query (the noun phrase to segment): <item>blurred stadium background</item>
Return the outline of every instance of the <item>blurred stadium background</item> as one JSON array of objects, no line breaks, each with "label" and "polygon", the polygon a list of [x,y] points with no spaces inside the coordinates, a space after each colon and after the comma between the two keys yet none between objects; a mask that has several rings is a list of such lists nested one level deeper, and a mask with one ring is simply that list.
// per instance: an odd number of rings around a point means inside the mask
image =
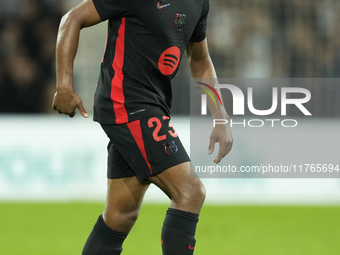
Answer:
[{"label": "blurred stadium background", "polygon": [[[81,0],[0,0],[0,254],[79,254],[83,244],[96,218],[104,207],[106,184],[106,147],[107,139],[98,124],[77,116],[73,119],[53,113],[51,109],[51,102],[55,89],[55,43],[58,25],[63,14]],[[208,191],[207,206],[203,209],[198,237],[200,247],[195,254],[339,254],[340,218],[340,179],[203,179]],[[336,0],[210,0],[211,6],[208,31],[210,51],[219,77],[248,78],[330,78],[335,79],[340,77],[340,37],[339,24],[340,2]],[[92,113],[93,95],[104,47],[106,32],[106,22],[97,26],[83,30],[75,64],[74,85],[88,112]],[[159,191],[152,186],[146,197],[140,219],[124,246],[127,254],[160,254],[159,234],[168,199]],[[173,85],[173,123],[189,151],[189,72],[185,58]],[[340,86],[309,87],[316,104],[323,107],[312,109],[314,118],[331,123],[333,133],[339,130],[340,102],[338,98]],[[254,101],[263,101],[261,94],[255,94]],[[237,144],[247,144],[244,138],[238,137]],[[338,143],[331,149],[340,152]],[[323,132],[314,126],[315,132]]]}]

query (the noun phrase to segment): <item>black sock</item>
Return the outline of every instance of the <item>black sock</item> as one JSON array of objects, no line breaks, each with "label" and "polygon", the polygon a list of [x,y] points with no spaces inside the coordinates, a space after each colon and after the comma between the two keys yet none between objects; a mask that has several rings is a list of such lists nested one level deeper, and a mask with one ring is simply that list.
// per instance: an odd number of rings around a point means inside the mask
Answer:
[{"label": "black sock", "polygon": [[169,208],[166,214],[166,217],[163,224],[161,239],[162,239],[162,245],[163,255],[192,255],[194,251],[196,241],[195,238],[196,227],[198,220],[198,215],[192,213]]},{"label": "black sock", "polygon": [[104,221],[102,215],[100,215],[95,225],[86,242],[81,255],[117,255],[121,254],[122,250],[122,245],[127,235],[126,233],[121,233],[113,230],[108,227]]}]

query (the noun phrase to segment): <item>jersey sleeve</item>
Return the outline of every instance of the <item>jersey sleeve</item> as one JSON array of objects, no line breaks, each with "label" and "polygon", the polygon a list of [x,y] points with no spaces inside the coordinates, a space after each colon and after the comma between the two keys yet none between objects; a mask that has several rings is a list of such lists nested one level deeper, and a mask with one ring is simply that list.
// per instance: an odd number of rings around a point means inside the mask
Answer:
[{"label": "jersey sleeve", "polygon": [[124,0],[92,0],[99,15],[102,21],[106,20],[110,18],[117,18],[121,17],[125,15],[127,11],[127,5],[126,7],[128,1]]},{"label": "jersey sleeve", "polygon": [[209,9],[209,0],[205,0],[204,3],[202,10],[202,14],[195,28],[190,40],[192,42],[199,42],[203,41],[206,37],[206,34],[207,20]]}]

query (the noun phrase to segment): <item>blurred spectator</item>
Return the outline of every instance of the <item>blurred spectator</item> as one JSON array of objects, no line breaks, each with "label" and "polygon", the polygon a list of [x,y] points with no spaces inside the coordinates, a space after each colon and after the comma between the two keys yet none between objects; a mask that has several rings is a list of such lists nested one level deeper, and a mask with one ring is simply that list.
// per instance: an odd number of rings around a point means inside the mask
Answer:
[{"label": "blurred spectator", "polygon": [[[54,66],[55,46],[57,31],[62,14],[62,8],[61,1],[41,0],[0,0],[0,97],[0,112],[5,113],[40,113],[46,111],[47,103],[46,98],[51,86],[55,86],[55,75]],[[51,100],[52,95],[49,95],[49,100]]]},{"label": "blurred spectator", "polygon": [[210,24],[208,34],[211,56],[216,64],[219,77],[247,77],[255,78],[260,77],[264,78],[269,77],[340,77],[340,33],[338,24],[340,20],[340,0],[244,0],[240,1],[232,0],[211,0]]},{"label": "blurred spectator", "polygon": [[[307,78],[320,77],[340,77],[340,29],[338,25],[340,21],[340,0],[210,0],[211,10],[209,16],[208,36],[210,51],[213,60],[219,77],[252,78],[291,77]],[[63,4],[72,0],[0,0],[0,112],[7,113],[36,113],[50,111],[50,107],[55,85],[54,61],[56,36],[60,19],[64,11]],[[90,66],[93,61],[83,54],[82,63],[97,76],[98,65]],[[183,98],[183,86],[173,86],[174,98]],[[173,104],[181,115],[187,107],[182,103],[186,100],[180,100]],[[315,95],[323,96],[338,94],[320,89]],[[93,46],[102,49],[104,42],[96,40],[92,38]],[[94,84],[81,84],[91,91]],[[186,72],[180,80],[189,78]],[[71,5],[75,4],[80,1],[73,1]]]}]

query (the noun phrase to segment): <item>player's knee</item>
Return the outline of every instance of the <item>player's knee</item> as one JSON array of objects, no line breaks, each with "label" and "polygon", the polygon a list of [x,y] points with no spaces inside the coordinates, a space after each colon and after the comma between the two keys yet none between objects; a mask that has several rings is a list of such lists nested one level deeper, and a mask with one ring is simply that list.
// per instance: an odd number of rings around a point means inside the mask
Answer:
[{"label": "player's knee", "polygon": [[135,209],[137,210],[132,210],[128,212],[121,212],[119,216],[119,217],[121,221],[122,222],[126,222],[128,224],[134,224],[137,219],[139,215],[139,209]]},{"label": "player's knee", "polygon": [[206,196],[206,189],[204,185],[203,186],[203,182],[201,186],[202,200],[202,205],[204,203]]},{"label": "player's knee", "polygon": [[139,210],[135,210],[131,212],[127,215],[127,221],[128,221],[133,224],[135,223],[138,218],[140,210],[139,212]]},{"label": "player's knee", "polygon": [[139,215],[139,209],[135,209],[137,210],[133,210],[126,212],[118,212],[120,211],[110,212],[106,211],[103,213],[105,221],[105,222],[109,227],[118,231],[127,232],[130,230],[136,221]]},{"label": "player's knee", "polygon": [[197,184],[192,186],[188,189],[184,190],[180,193],[180,197],[177,200],[178,203],[187,205],[191,207],[201,207],[203,204],[205,200],[206,195],[206,191],[204,185],[200,182]]},{"label": "player's knee", "polygon": [[202,184],[204,183],[200,183],[197,188],[196,191],[195,197],[198,202],[203,205],[204,202],[206,197],[206,190],[204,185]]}]

